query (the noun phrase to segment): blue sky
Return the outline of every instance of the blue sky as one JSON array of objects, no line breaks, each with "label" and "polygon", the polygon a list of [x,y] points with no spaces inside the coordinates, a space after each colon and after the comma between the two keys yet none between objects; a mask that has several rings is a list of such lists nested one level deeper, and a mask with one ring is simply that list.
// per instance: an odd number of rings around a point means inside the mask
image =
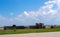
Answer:
[{"label": "blue sky", "polygon": [[[15,24],[18,25],[26,25],[24,26],[29,25],[33,25],[37,22],[42,22],[47,25],[48,24],[52,25],[55,24],[59,25],[60,23],[58,22],[60,22],[59,18],[60,19],[59,15],[60,17],[59,13],[60,14],[59,8],[60,9],[59,5],[60,7],[59,3],[60,1],[58,0],[0,0],[0,26],[11,25]],[[52,22],[52,20],[53,20],[53,21]]]},{"label": "blue sky", "polygon": [[[46,0],[41,1],[43,0],[0,0],[0,13],[1,11],[0,15],[1,13],[2,15],[7,17],[7,15],[8,15],[12,12],[13,13],[16,15],[17,14],[18,16],[18,14],[23,12],[24,11],[29,11],[34,10],[34,11],[39,9],[41,5],[42,7],[43,5],[45,1]],[[10,16],[8,16],[8,17],[9,17]]]},{"label": "blue sky", "polygon": [[[9,17],[9,14],[12,12],[13,13],[16,15],[18,15],[18,14],[23,12],[26,11],[32,11],[33,10],[34,11],[39,9],[41,5],[42,7],[43,5],[45,1],[46,0],[41,1],[43,0],[36,0],[38,1],[34,0],[0,0],[0,14],[4,15],[2,16]],[[7,15],[8,15],[8,16],[7,16]]]}]

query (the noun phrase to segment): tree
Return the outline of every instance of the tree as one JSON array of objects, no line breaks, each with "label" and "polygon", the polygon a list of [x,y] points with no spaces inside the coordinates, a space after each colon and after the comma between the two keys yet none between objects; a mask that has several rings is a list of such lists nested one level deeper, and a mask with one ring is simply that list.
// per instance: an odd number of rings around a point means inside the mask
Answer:
[{"label": "tree", "polygon": [[53,28],[53,26],[50,27]]},{"label": "tree", "polygon": [[16,29],[16,25],[11,26],[13,27],[13,30],[15,33]]},{"label": "tree", "polygon": [[6,30],[6,27],[4,27],[4,30]]}]

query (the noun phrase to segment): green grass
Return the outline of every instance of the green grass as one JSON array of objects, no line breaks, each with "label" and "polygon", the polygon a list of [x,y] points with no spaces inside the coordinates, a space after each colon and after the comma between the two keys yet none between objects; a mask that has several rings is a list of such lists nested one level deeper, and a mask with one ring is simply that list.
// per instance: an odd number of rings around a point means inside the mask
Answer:
[{"label": "green grass", "polygon": [[19,34],[30,33],[35,33],[46,32],[53,32],[60,31],[60,28],[56,28],[52,29],[22,29],[14,31],[12,30],[0,30],[0,35],[5,34]]}]

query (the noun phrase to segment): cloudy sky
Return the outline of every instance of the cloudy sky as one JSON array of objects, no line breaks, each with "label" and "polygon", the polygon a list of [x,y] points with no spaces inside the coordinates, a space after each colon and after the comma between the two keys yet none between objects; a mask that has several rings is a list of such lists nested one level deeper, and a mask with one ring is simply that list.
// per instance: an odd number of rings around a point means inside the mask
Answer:
[{"label": "cloudy sky", "polygon": [[55,24],[60,25],[60,0],[0,0],[0,26],[5,26],[9,25],[7,26],[15,24],[18,25],[25,25],[23,26],[31,25],[35,25],[36,22],[41,22],[45,24],[46,25],[55,25],[53,24],[57,25]]}]

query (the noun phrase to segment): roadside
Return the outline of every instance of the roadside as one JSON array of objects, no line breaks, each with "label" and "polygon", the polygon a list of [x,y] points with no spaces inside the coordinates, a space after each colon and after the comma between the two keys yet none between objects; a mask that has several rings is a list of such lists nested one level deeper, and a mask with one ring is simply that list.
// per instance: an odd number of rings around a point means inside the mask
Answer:
[{"label": "roadside", "polygon": [[47,32],[45,33],[35,33],[23,34],[16,34],[4,35],[0,35],[0,37],[60,37],[60,32]]}]

